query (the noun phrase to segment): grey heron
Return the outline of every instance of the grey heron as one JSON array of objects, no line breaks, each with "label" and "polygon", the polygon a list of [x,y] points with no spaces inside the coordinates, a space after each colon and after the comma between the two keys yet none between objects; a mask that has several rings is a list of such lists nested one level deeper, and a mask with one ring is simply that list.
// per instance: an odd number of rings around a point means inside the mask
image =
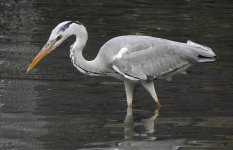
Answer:
[{"label": "grey heron", "polygon": [[186,43],[177,42],[165,39],[148,36],[131,35],[119,36],[109,40],[101,47],[95,59],[89,61],[84,58],[82,54],[84,48],[88,39],[88,34],[84,25],[77,21],[66,21],[57,25],[52,31],[48,41],[29,66],[27,72],[31,71],[41,59],[61,44],[67,38],[72,35],[76,35],[76,40],[70,47],[70,57],[73,64],[78,70],[84,74],[94,76],[109,76],[114,77],[123,81],[125,86],[127,103],[128,107],[132,107],[133,94],[135,86],[135,84],[140,83],[149,93],[157,104],[160,107],[160,102],[155,91],[153,80],[164,78],[170,80],[173,75],[180,73],[185,73],[185,70],[193,64],[197,62],[213,62],[215,59],[215,54],[211,48],[189,41]]}]

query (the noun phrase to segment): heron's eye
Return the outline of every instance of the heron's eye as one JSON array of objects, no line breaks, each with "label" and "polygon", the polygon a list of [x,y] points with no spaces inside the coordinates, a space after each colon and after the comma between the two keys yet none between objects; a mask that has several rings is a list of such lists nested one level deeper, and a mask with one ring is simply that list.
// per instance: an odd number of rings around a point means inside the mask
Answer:
[{"label": "heron's eye", "polygon": [[57,41],[61,39],[62,37],[60,34],[56,39]]}]

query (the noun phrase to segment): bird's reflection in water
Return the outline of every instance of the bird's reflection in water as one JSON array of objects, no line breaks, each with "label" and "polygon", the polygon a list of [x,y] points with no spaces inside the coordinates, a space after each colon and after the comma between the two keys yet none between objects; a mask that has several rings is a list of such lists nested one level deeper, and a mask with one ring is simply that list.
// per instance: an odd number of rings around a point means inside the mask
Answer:
[{"label": "bird's reflection in water", "polygon": [[[128,108],[127,111],[125,119],[123,124],[124,128],[124,139],[119,141],[113,141],[93,143],[86,144],[86,146],[91,147],[93,148],[86,148],[81,150],[133,150],[137,149],[148,150],[152,150],[156,149],[161,150],[176,150],[182,148],[202,148],[207,146],[207,145],[203,143],[199,143],[194,141],[190,141],[190,142],[185,139],[163,139],[163,140],[155,138],[155,127],[156,119],[158,118],[159,114],[159,109],[155,110],[152,116],[145,119],[139,119],[139,121],[135,121],[138,120],[138,115],[135,115],[135,120],[133,117],[133,112],[138,114],[138,111],[133,111],[132,108]],[[110,147],[105,147],[108,146]]]},{"label": "bird's reflection in water", "polygon": [[[138,123],[134,123],[133,114],[132,108],[128,108],[127,111],[126,116],[124,122],[124,139],[126,140],[130,140],[139,137],[145,138],[145,137],[149,139],[154,140],[157,138],[153,136],[154,132],[154,123],[157,118],[159,115],[159,109],[156,109],[154,115],[151,116],[151,117],[144,119],[140,120],[142,121]],[[141,124],[144,128],[144,130],[140,133],[135,131],[135,126],[140,126]]]}]

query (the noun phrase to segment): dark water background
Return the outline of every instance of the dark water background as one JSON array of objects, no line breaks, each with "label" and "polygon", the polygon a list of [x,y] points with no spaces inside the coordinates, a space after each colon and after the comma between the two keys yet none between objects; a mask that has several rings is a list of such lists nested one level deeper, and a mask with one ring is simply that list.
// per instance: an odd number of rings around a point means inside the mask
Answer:
[{"label": "dark water background", "polygon": [[[55,149],[106,149],[133,150],[137,149],[152,150],[210,150],[233,149],[233,38],[233,0],[179,0],[175,1],[161,0],[118,0],[114,1],[106,0],[49,0],[0,0],[0,149],[42,149],[46,150]],[[215,63],[209,64],[199,64],[189,69],[188,75],[178,75],[171,82],[161,81],[155,81],[155,87],[163,106],[158,117],[153,100],[145,90],[139,87],[136,92],[133,110],[127,110],[123,83],[112,78],[84,76],[73,67],[69,57],[69,46],[75,39],[71,38],[50,55],[45,58],[30,74],[26,74],[26,68],[37,53],[47,40],[52,29],[59,23],[66,20],[77,20],[83,23],[89,32],[89,40],[85,49],[86,58],[91,59],[95,57],[100,47],[108,40],[116,36],[130,34],[149,35],[184,42],[188,39],[211,47],[218,57]]]}]

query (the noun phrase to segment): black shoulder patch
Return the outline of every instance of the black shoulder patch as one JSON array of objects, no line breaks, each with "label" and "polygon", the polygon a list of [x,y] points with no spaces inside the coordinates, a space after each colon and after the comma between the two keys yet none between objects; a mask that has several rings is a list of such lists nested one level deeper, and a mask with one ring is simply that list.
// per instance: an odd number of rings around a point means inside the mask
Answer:
[{"label": "black shoulder patch", "polygon": [[157,80],[157,77],[155,76],[147,75],[147,80],[151,80],[149,81],[153,80]]}]

